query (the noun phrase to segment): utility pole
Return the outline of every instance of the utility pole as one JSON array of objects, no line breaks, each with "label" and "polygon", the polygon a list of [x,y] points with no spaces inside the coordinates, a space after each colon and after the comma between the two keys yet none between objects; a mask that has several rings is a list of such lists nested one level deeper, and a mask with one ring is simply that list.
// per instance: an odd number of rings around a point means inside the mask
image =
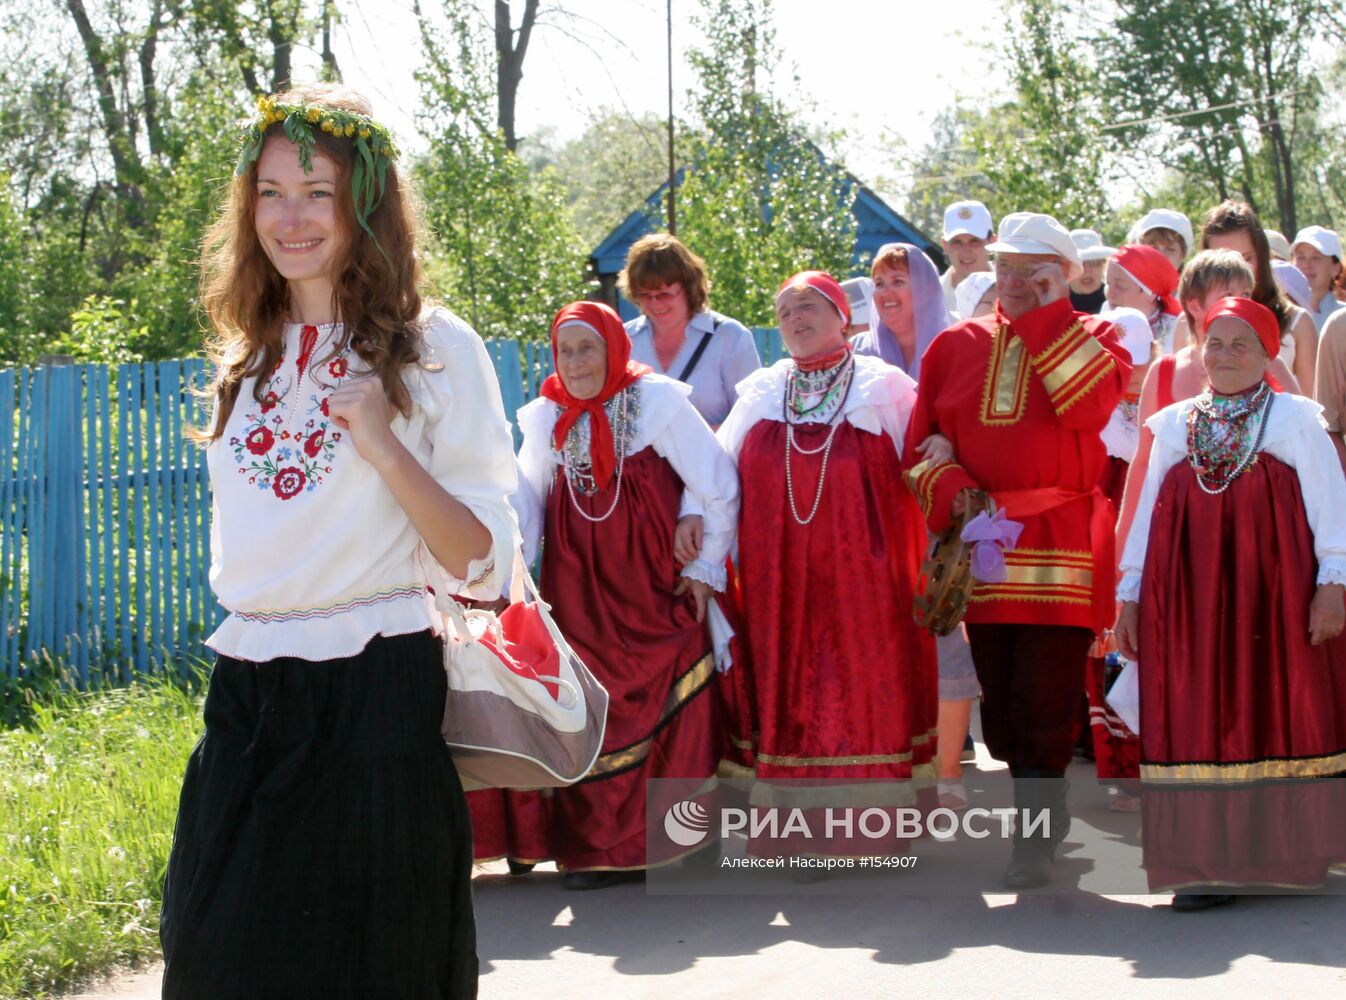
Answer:
[{"label": "utility pole", "polygon": [[673,57],[672,26],[672,0],[667,0],[667,11],[666,22],[667,26],[668,94],[667,133],[668,155],[668,198],[667,202],[668,230],[670,235],[676,235],[676,173],[674,139]]}]

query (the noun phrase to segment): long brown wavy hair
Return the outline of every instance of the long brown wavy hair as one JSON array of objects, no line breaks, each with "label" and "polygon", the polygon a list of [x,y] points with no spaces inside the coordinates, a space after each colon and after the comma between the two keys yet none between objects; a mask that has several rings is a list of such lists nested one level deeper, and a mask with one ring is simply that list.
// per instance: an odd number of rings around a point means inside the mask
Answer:
[{"label": "long brown wavy hair", "polygon": [[1252,268],[1255,281],[1251,298],[1273,312],[1284,334],[1294,313],[1291,303],[1274,279],[1271,263],[1271,254],[1268,240],[1257,213],[1248,203],[1230,199],[1210,210],[1204,222],[1202,230],[1202,248],[1208,250],[1210,237],[1241,231],[1248,233],[1257,259]]},{"label": "long brown wavy hair", "polygon": [[[342,242],[333,263],[333,314],[343,325],[342,335],[331,351],[334,357],[348,344],[378,377],[393,405],[405,415],[412,402],[401,372],[419,359],[422,274],[416,250],[418,220],[414,203],[394,163],[388,165],[384,197],[367,219],[378,243],[358,225],[350,180],[356,151],[352,141],[314,129],[317,148],[337,165],[335,199]],[[282,326],[289,307],[288,286],[262,248],[255,226],[257,162],[252,162],[244,173],[232,179],[222,211],[204,236],[201,263],[202,302],[212,333],[207,350],[219,373],[214,387],[215,417],[209,429],[195,432],[197,439],[207,443],[221,437],[245,379],[271,373],[280,361],[283,347]],[[300,86],[276,97],[282,103],[319,105],[370,116],[370,105],[360,94],[334,83]],[[265,140],[284,135],[281,123],[269,127]],[[258,377],[252,392],[260,403],[264,380]]]}]

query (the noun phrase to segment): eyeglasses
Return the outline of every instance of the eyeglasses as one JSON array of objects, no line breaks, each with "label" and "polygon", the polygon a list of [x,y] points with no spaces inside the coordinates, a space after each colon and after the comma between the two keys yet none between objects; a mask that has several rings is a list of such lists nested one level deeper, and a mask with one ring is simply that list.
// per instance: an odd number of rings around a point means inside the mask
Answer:
[{"label": "eyeglasses", "polygon": [[1044,266],[1051,263],[1042,261],[1022,264],[1014,264],[998,259],[993,262],[994,271],[997,277],[1018,278],[1025,281],[1029,280]]},{"label": "eyeglasses", "polygon": [[682,293],[682,287],[679,283],[660,291],[647,291],[635,293],[635,298],[643,304],[659,304],[670,301]]}]

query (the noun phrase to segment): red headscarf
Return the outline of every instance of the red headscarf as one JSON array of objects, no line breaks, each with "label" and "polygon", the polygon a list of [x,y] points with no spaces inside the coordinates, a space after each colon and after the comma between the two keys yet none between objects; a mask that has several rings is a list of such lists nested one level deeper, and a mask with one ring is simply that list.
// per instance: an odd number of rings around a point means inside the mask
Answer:
[{"label": "red headscarf", "polygon": [[566,389],[558,374],[550,374],[541,385],[541,395],[563,407],[553,431],[556,449],[563,448],[567,435],[582,413],[590,414],[590,453],[594,479],[599,489],[607,488],[616,466],[615,445],[611,426],[603,406],[613,396],[652,370],[649,366],[630,360],[631,341],[617,313],[605,304],[580,300],[565,306],[556,315],[550,328],[554,368],[557,367],[557,332],[562,326],[573,324],[586,326],[603,338],[607,348],[607,375],[603,386],[593,398],[583,400],[573,397]]},{"label": "red headscarf", "polygon": [[802,271],[787,279],[779,287],[776,297],[778,301],[783,292],[789,288],[800,284],[804,284],[814,289],[824,296],[839,312],[848,328],[852,322],[848,297],[837,281],[830,274],[820,271]]},{"label": "red headscarf", "polygon": [[1111,259],[1149,292],[1159,299],[1163,312],[1170,315],[1181,315],[1181,308],[1174,295],[1179,283],[1179,273],[1170,261],[1157,249],[1144,245],[1133,244],[1121,247]]},{"label": "red headscarf", "polygon": [[1270,310],[1249,298],[1227,296],[1214,303],[1205,315],[1203,322],[1203,335],[1215,320],[1222,317],[1231,317],[1241,320],[1256,333],[1270,360],[1279,354],[1281,345],[1279,324],[1275,316]]}]

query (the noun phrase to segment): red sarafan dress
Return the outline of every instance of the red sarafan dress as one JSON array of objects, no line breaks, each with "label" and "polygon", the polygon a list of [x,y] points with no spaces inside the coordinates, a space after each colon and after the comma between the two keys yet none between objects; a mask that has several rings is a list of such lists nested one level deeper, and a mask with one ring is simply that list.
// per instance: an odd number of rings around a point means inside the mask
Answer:
[{"label": "red sarafan dress", "polygon": [[1346,480],[1320,420],[1321,407],[1312,400],[1259,387],[1252,394],[1184,400],[1160,412],[1148,423],[1156,436],[1135,522],[1122,561],[1121,598],[1139,601],[1144,858],[1151,889],[1221,886],[1308,887],[1323,883],[1328,869],[1346,858],[1346,637],[1310,644],[1309,605],[1320,584],[1346,582]]},{"label": "red sarafan dress", "polygon": [[[592,772],[578,784],[549,793],[491,791],[470,794],[477,859],[507,856],[520,862],[554,859],[563,871],[637,870],[676,856],[646,857],[646,781],[657,779],[711,780],[728,743],[715,670],[715,638],[708,622],[698,622],[690,597],[673,593],[681,574],[725,589],[725,563],[736,527],[738,488],[733,464],[688,400],[686,385],[649,373],[610,399],[606,407],[621,460],[608,486],[595,489],[584,460],[589,448],[587,415],[575,426],[561,451],[551,443],[559,407],[548,399],[535,400],[518,413],[525,439],[519,460],[526,486],[516,504],[537,504],[535,516],[521,511],[524,530],[536,523],[542,530],[541,590],[561,631],[610,696],[604,743]],[[705,518],[702,556],[684,568],[675,564],[674,533],[684,501]]]},{"label": "red sarafan dress", "polygon": [[[914,400],[914,384],[903,372],[877,359],[844,352],[828,366],[802,375],[788,358],[753,375],[739,386],[739,401],[718,434],[737,462],[742,485],[738,571],[746,634],[748,676],[732,678],[736,735],[751,733],[751,759],[760,784],[754,795],[773,804],[822,805],[828,789],[789,785],[795,778],[832,784],[875,779],[896,783],[901,804],[917,802],[918,785],[929,791],[934,781],[937,672],[934,639],[913,623],[914,585],[926,538],[920,511],[905,484],[898,450]],[[793,380],[810,413],[801,418],[786,397]]]}]

